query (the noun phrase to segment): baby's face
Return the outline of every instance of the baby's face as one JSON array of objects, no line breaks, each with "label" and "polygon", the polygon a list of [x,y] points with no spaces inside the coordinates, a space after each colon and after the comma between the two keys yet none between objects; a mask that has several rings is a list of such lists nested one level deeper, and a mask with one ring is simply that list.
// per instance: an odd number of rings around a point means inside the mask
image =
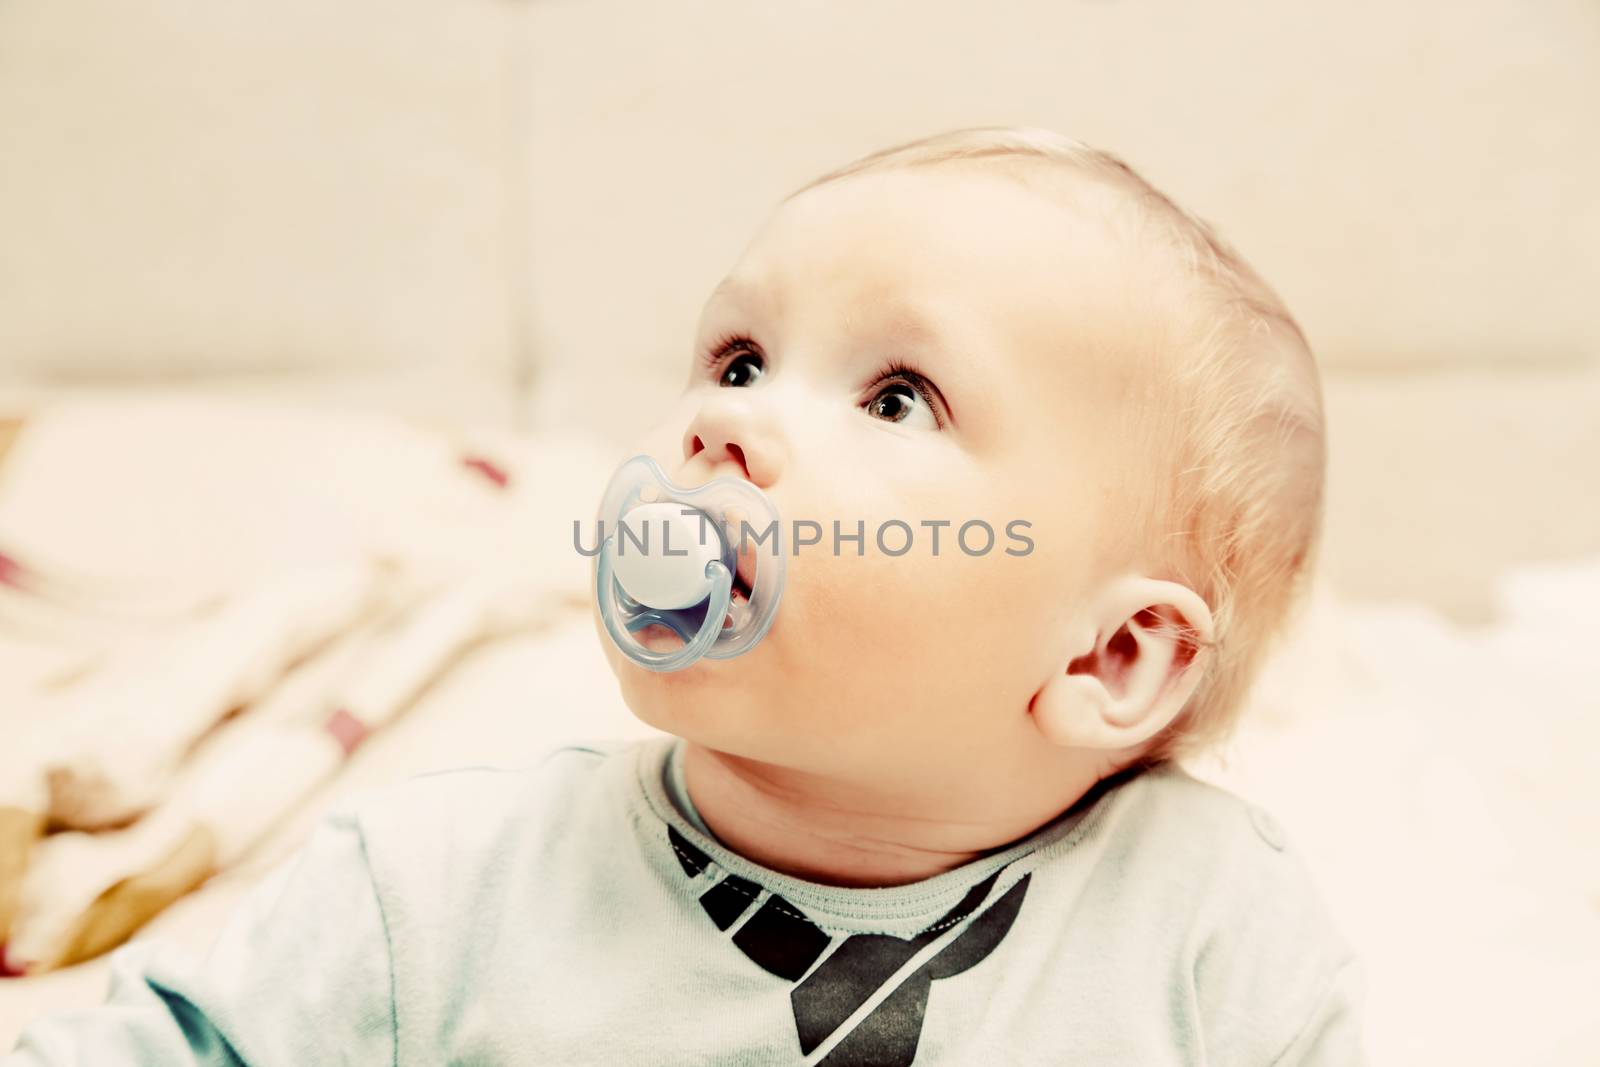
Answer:
[{"label": "baby's face", "polygon": [[[1031,697],[1065,662],[1067,629],[1082,598],[1106,578],[1105,533],[1117,529],[1114,488],[1138,463],[1119,434],[1120,395],[1159,332],[1141,306],[1140,265],[1109,228],[1085,212],[973,167],[945,166],[853,177],[805,192],[779,208],[704,308],[689,387],[659,430],[642,445],[680,485],[729,474],[754,481],[778,507],[786,537],[796,521],[820,524],[822,542],[793,550],[782,605],[766,638],[743,656],[658,675],[634,665],[603,640],[629,705],[646,722],[720,751],[800,769],[869,775],[886,785],[900,775],[990,786],[1043,743],[1028,714]],[[864,525],[864,546],[832,538],[835,520],[848,536]]]}]

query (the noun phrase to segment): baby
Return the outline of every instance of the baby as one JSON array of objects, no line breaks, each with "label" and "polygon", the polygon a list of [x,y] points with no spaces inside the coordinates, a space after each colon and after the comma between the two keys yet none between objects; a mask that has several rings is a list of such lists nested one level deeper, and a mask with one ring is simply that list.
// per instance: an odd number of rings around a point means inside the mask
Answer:
[{"label": "baby", "polygon": [[[814,520],[828,536],[790,558],[782,607],[765,639],[745,654],[666,673],[643,669],[601,635],[628,706],[662,736],[560,748],[519,770],[455,770],[417,777],[329,815],[299,855],[258,888],[198,966],[146,938],[115,952],[109,1005],[38,1020],[5,1064],[214,1064],[1283,1064],[1360,1062],[1361,972],[1281,830],[1261,811],[1184,773],[1176,760],[1225,738],[1267,651],[1303,596],[1319,543],[1325,458],[1320,389],[1312,354],[1280,300],[1230,248],[1114,157],[1042,130],[979,128],[878,152],[814,182],[784,201],[704,307],[688,388],[645,451],[681,486],[727,476],[753,482],[787,520]],[[989,552],[960,529],[1012,532]],[[887,552],[872,532],[902,528]]]}]

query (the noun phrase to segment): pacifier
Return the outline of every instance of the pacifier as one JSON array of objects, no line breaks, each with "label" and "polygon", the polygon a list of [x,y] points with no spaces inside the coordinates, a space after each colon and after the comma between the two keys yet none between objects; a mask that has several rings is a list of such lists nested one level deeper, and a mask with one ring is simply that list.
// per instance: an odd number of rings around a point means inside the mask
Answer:
[{"label": "pacifier", "polygon": [[[612,642],[632,660],[647,669],[663,672],[684,669],[701,658],[727,659],[748,651],[762,639],[773,621],[784,588],[785,562],[778,512],[769,499],[749,481],[724,476],[692,489],[674,485],[651,457],[639,454],[622,464],[607,486],[600,509],[596,593],[600,614]],[[682,643],[675,649],[649,649],[635,635],[651,627],[663,627]]]}]

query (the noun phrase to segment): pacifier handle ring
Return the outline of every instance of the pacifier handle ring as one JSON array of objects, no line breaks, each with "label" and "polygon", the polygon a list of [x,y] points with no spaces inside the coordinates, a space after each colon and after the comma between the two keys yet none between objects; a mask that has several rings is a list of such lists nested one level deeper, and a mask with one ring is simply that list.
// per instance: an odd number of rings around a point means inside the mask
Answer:
[{"label": "pacifier handle ring", "polygon": [[[602,609],[600,613],[607,630],[617,647],[646,669],[659,672],[679,669],[702,657],[715,641],[722,630],[730,600],[733,572],[722,562],[714,560],[707,564],[706,574],[713,584],[708,597],[706,615],[698,632],[679,649],[669,652],[646,649],[633,640],[628,632],[619,624],[614,611]],[[614,594],[616,585],[613,574],[612,553],[618,535],[614,534],[602,543],[596,571],[596,592],[603,607]]]}]

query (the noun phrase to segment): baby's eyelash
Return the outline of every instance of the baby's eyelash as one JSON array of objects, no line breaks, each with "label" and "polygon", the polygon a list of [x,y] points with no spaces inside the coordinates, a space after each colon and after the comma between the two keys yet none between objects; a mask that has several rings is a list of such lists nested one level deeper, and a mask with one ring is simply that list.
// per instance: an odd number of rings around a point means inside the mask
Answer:
[{"label": "baby's eyelash", "polygon": [[702,368],[709,371],[717,368],[724,359],[736,352],[743,351],[759,356],[760,354],[752,339],[746,335],[737,333],[729,333],[721,336],[717,341],[702,352],[700,357]]},{"label": "baby's eyelash", "polygon": [[946,426],[945,417],[941,410],[943,402],[942,394],[937,387],[928,377],[911,365],[900,359],[895,359],[888,362],[870,384],[869,390],[894,380],[901,380],[911,386],[927,404],[935,419],[936,425],[940,430]]}]

